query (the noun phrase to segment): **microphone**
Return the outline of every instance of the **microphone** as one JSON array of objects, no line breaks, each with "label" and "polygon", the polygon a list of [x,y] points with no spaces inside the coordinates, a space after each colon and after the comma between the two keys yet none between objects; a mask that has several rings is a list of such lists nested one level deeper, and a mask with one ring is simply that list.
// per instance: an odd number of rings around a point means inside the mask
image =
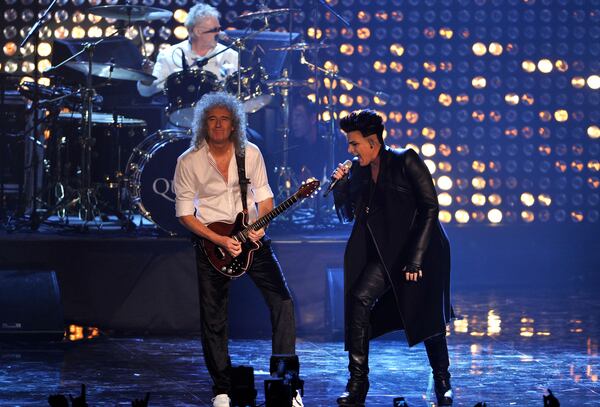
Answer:
[{"label": "microphone", "polygon": [[182,69],[184,72],[188,70],[188,64],[186,58],[185,52],[184,52],[183,48],[180,48],[181,52],[181,65]]},{"label": "microphone", "polygon": [[233,42],[234,40],[234,39],[230,37],[223,31],[219,31],[216,36],[216,39],[219,40],[226,42]]},{"label": "microphone", "polygon": [[[346,173],[342,178],[338,179],[333,179],[335,178],[331,177],[331,180],[327,189],[323,195],[323,197],[327,197],[330,192],[334,189],[338,182],[340,180],[346,177],[347,175]],[[352,162],[351,160],[347,160],[342,164],[345,168],[350,169],[352,166]]]}]

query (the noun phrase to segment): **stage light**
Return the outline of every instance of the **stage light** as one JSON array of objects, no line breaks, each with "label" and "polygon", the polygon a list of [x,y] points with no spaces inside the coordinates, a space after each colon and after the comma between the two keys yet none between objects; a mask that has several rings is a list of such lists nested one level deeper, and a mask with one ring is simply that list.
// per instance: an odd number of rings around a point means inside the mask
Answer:
[{"label": "stage light", "polygon": [[425,158],[424,162],[428,169],[429,173],[433,175],[434,174],[436,170],[436,166],[434,162],[432,160],[426,159]]},{"label": "stage light", "polygon": [[387,64],[382,61],[378,60],[373,63],[373,68],[375,71],[376,72],[380,74],[385,74],[387,70]]},{"label": "stage light", "polygon": [[490,194],[492,195],[488,196],[488,201],[491,205],[496,206],[501,205],[502,203],[502,197],[498,194]]},{"label": "stage light", "polygon": [[182,9],[176,9],[173,14],[173,19],[180,24],[184,24],[187,17],[188,13],[186,10]]},{"label": "stage light", "polygon": [[600,76],[598,75],[590,75],[587,79],[587,83],[588,87],[594,90],[596,90],[600,89]]},{"label": "stage light", "polygon": [[417,79],[413,78],[410,78],[406,80],[406,84],[408,88],[412,90],[416,90],[420,87],[420,83]]},{"label": "stage light", "polygon": [[453,185],[452,179],[448,176],[445,175],[441,176],[437,179],[437,186],[442,190],[447,191],[451,189]]},{"label": "stage light", "polygon": [[569,69],[568,64],[565,60],[556,60],[554,66],[555,64],[555,68],[560,72],[565,72]]},{"label": "stage light", "polygon": [[354,101],[354,99],[350,96],[346,94],[341,94],[339,100],[340,104],[341,104],[346,107],[350,107],[353,105]]},{"label": "stage light", "polygon": [[16,43],[12,42],[7,42],[3,47],[3,51],[5,55],[10,57],[15,55],[17,51],[17,47]]},{"label": "stage light", "polygon": [[450,39],[453,37],[453,33],[454,34],[452,29],[447,27],[443,27],[439,29],[439,36],[445,39]]},{"label": "stage light", "polygon": [[458,223],[463,224],[464,224],[468,223],[470,219],[470,215],[469,214],[466,210],[462,209],[455,211],[455,219]]},{"label": "stage light", "polygon": [[533,222],[535,220],[535,216],[533,212],[531,211],[522,211],[521,214],[521,218],[524,222],[529,223]]},{"label": "stage light", "polygon": [[431,90],[435,89],[436,85],[436,81],[428,77],[426,77],[424,78],[422,83],[425,88],[429,90]]},{"label": "stage light", "polygon": [[474,55],[478,56],[482,56],[486,54],[487,52],[487,48],[485,44],[480,42],[478,42],[473,44],[472,49]]},{"label": "stage light", "polygon": [[484,195],[480,193],[476,193],[471,196],[471,202],[476,206],[484,206],[486,202],[486,199]]},{"label": "stage light", "polygon": [[481,76],[476,76],[478,77],[474,77],[471,82],[473,87],[477,89],[482,89],[486,87],[487,85],[487,81],[485,77]]},{"label": "stage light", "polygon": [[535,202],[535,198],[534,197],[531,193],[527,192],[526,193],[522,193],[520,199],[523,204],[524,205],[529,207],[534,205]]},{"label": "stage light", "polygon": [[431,157],[435,155],[436,153],[436,149],[435,145],[430,143],[427,143],[422,145],[421,150],[422,155],[423,155],[426,157]]},{"label": "stage light", "polygon": [[542,59],[538,61],[537,66],[538,70],[543,73],[547,74],[553,71],[553,66],[552,62],[548,59]]},{"label": "stage light", "polygon": [[358,12],[357,15],[358,20],[362,23],[367,23],[371,21],[371,14],[363,10],[362,10]]},{"label": "stage light", "polygon": [[576,76],[571,79],[571,85],[576,88],[579,89],[585,87],[586,81],[584,77]]},{"label": "stage light", "polygon": [[570,216],[571,214],[571,220],[576,223],[582,222],[584,220],[584,216],[582,212],[580,211],[571,211]]},{"label": "stage light", "polygon": [[89,28],[87,32],[87,37],[92,38],[99,38],[103,36],[103,31],[100,27],[96,26],[93,26]]},{"label": "stage light", "polygon": [[475,189],[480,190],[484,189],[486,185],[486,181],[483,177],[479,176],[476,176],[478,177],[474,177],[471,181],[471,184]]},{"label": "stage light", "polygon": [[443,223],[450,223],[452,220],[452,215],[449,211],[445,210],[440,210],[438,215],[438,219]]},{"label": "stage light", "polygon": [[466,105],[469,101],[469,96],[466,94],[460,94],[456,96],[456,102],[460,105]]},{"label": "stage light", "polygon": [[568,112],[564,109],[559,109],[554,112],[554,117],[556,121],[560,122],[564,122],[568,120]]},{"label": "stage light", "polygon": [[521,63],[521,65],[522,69],[526,72],[531,73],[535,72],[536,68],[536,66],[534,62],[529,60],[526,60]]},{"label": "stage light", "polygon": [[173,31],[174,36],[179,40],[183,40],[187,38],[188,36],[188,32],[185,26],[177,26]]},{"label": "stage light", "polygon": [[405,118],[408,123],[413,124],[417,123],[419,119],[419,115],[417,112],[413,111],[407,111],[405,115]]},{"label": "stage light", "polygon": [[340,52],[342,55],[351,56],[354,52],[354,46],[351,44],[346,43],[339,46],[341,47],[339,48]]},{"label": "stage light", "polygon": [[514,93],[510,93],[505,95],[505,102],[510,105],[516,105],[519,103],[520,99],[518,95]]},{"label": "stage light", "polygon": [[578,160],[574,160],[576,161],[571,162],[571,168],[573,172],[579,173],[584,170],[584,166],[582,162]]},{"label": "stage light", "polygon": [[452,96],[446,93],[441,93],[438,97],[438,102],[444,106],[447,107],[451,105],[452,103]]},{"label": "stage light", "polygon": [[452,197],[449,193],[445,192],[443,192],[438,195],[438,201],[441,206],[448,206],[452,205],[453,198]]},{"label": "stage light", "polygon": [[371,36],[371,32],[369,28],[365,27],[361,27],[363,28],[359,28],[356,33],[358,38],[361,40],[367,40]]},{"label": "stage light", "polygon": [[488,48],[489,53],[495,56],[497,56],[501,55],[503,51],[503,46],[499,43],[495,42],[491,42]]}]

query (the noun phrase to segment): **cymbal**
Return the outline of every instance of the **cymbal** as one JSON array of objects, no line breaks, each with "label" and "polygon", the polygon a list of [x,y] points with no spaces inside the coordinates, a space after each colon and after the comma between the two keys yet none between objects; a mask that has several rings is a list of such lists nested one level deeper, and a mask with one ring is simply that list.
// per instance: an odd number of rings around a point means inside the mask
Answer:
[{"label": "cymbal", "polygon": [[331,48],[335,46],[333,44],[317,43],[309,43],[302,42],[294,44],[289,46],[273,48],[269,50],[276,51],[302,51],[320,49]]},{"label": "cymbal", "polygon": [[165,19],[170,19],[174,13],[171,11],[155,7],[151,7],[138,5],[106,5],[91,7],[87,10],[87,13],[107,18],[129,21],[143,21]]},{"label": "cymbal", "polygon": [[283,77],[266,81],[267,85],[272,86],[283,88],[301,87],[306,86],[314,86],[306,80],[299,80]]},{"label": "cymbal", "polygon": [[280,15],[284,14],[293,13],[295,14],[303,11],[299,9],[283,8],[278,9],[267,9],[254,12],[248,12],[238,16],[237,19],[253,19],[258,18],[271,17],[276,15]]},{"label": "cymbal", "polygon": [[[103,63],[93,62],[91,72],[93,76],[113,79],[135,81],[141,80],[142,81],[155,81],[155,77],[142,71],[130,68],[120,67],[113,63]],[[88,62],[84,61],[71,61],[66,64],[66,66],[77,71],[87,75],[88,71]]]}]

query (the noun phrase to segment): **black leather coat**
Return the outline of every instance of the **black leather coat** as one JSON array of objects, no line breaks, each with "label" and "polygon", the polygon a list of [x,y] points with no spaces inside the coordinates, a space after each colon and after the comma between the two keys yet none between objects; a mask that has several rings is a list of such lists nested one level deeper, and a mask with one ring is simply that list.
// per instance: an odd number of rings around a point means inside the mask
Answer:
[{"label": "black leather coat", "polygon": [[[449,294],[450,282],[450,251],[448,239],[438,219],[439,210],[436,192],[428,169],[415,151],[410,149],[394,150],[386,147],[381,150],[381,165],[375,190],[371,192],[370,183],[371,171],[369,166],[361,167],[355,162],[348,177],[339,184],[334,191],[335,204],[340,220],[348,222],[354,220],[353,230],[346,247],[344,260],[345,296],[347,305],[350,290],[367,263],[367,244],[370,234],[393,287],[378,300],[371,314],[371,338],[396,330],[404,329],[409,345],[412,346],[434,335],[445,332],[446,324],[452,316]],[[418,282],[406,282],[402,267],[410,263],[421,265],[424,277]],[[348,322],[347,307],[345,313]]]}]

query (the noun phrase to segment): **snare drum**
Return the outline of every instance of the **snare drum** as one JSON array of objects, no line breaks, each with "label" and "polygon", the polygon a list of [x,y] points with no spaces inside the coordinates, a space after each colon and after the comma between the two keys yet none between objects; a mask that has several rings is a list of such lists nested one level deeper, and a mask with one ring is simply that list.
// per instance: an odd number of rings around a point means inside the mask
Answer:
[{"label": "snare drum", "polygon": [[168,77],[165,84],[165,90],[168,100],[168,104],[166,110],[169,120],[173,125],[184,128],[191,128],[193,117],[195,104],[204,94],[221,90],[221,86],[216,75],[210,72],[196,69],[190,69],[188,70],[175,72]]},{"label": "snare drum", "polygon": [[191,136],[189,131],[175,130],[161,130],[148,137],[135,147],[127,165],[125,177],[132,204],[144,217],[152,222],[158,227],[172,235],[187,235],[186,230],[178,221],[175,215],[175,196],[173,178],[178,157],[190,147]]},{"label": "snare drum", "polygon": [[[270,103],[273,97],[273,89],[266,84],[267,76],[261,66],[254,68],[243,68],[241,71],[241,90],[240,99],[243,103],[245,113],[254,113]],[[229,94],[237,95],[238,91],[238,74],[237,71],[225,77],[225,89]]]}]

